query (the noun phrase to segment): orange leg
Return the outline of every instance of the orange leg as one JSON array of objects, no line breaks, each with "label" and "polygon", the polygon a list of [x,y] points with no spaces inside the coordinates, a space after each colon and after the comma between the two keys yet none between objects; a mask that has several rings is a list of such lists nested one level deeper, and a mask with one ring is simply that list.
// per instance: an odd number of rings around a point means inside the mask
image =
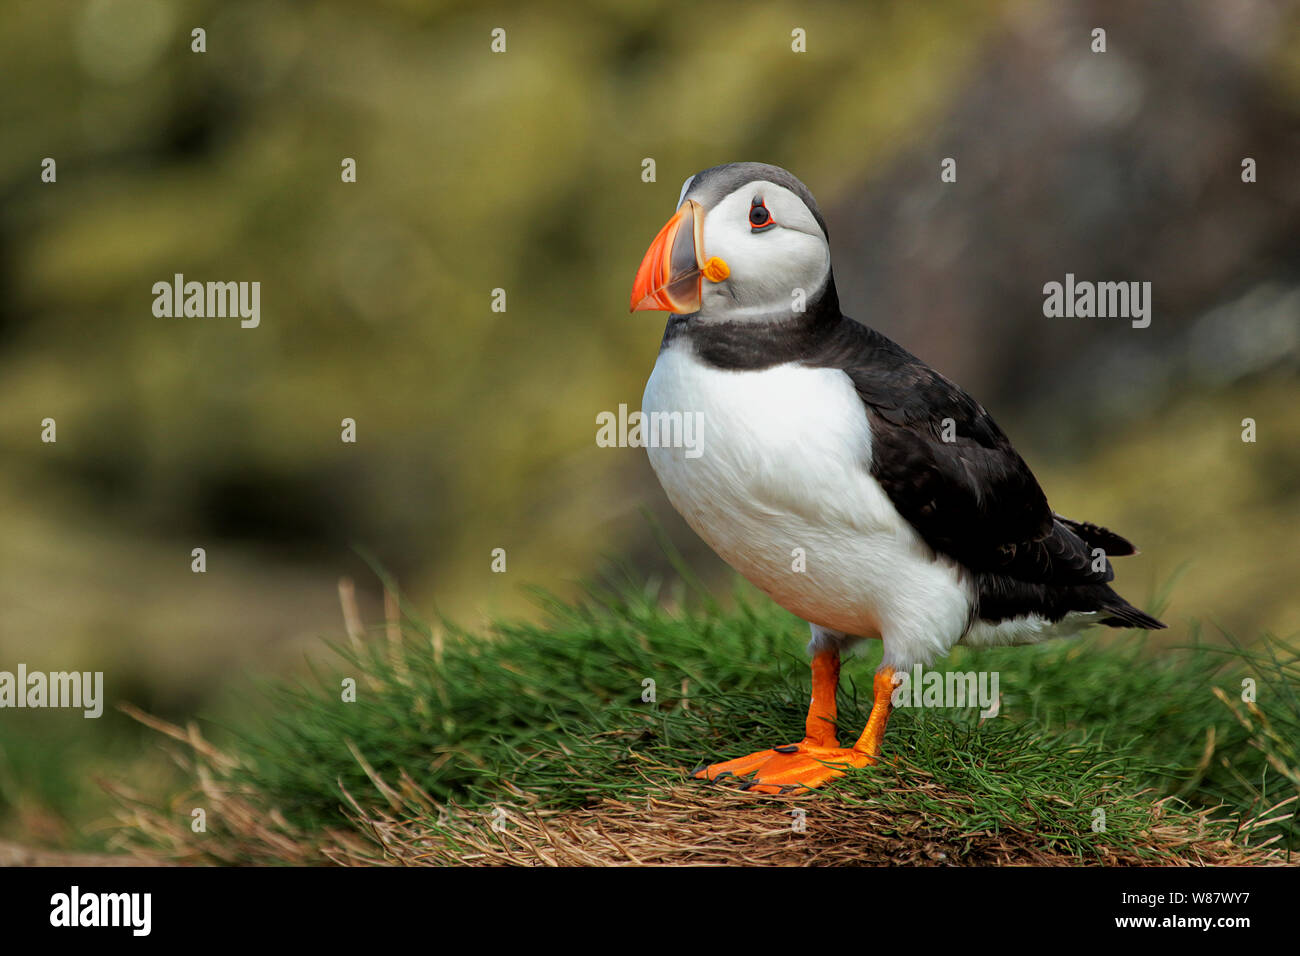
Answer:
[{"label": "orange leg", "polygon": [[823,650],[814,655],[811,666],[812,672],[812,684],[810,704],[805,724],[805,744],[829,747],[838,747],[835,724],[837,714],[836,698],[840,669],[840,656],[837,650]]},{"label": "orange leg", "polygon": [[835,699],[840,663],[838,651],[830,650],[815,654],[812,664],[812,696],[806,720],[805,737],[801,742],[754,753],[742,758],[702,767],[692,776],[715,781],[728,777],[745,778],[745,789],[768,793],[802,792],[807,789],[819,787],[830,780],[843,775],[845,767],[861,767],[874,764],[879,755],[891,707],[894,670],[887,668],[876,673],[873,683],[873,707],[866,727],[853,748],[840,748],[835,732],[836,703]]}]

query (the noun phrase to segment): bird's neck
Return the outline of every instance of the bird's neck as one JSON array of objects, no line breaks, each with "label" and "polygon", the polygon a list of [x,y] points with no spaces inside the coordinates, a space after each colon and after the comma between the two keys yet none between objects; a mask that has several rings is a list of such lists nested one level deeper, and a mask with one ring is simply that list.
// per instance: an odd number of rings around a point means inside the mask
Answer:
[{"label": "bird's neck", "polygon": [[702,360],[715,367],[736,370],[755,370],[806,359],[822,350],[844,322],[832,274],[820,289],[810,297],[804,310],[796,311],[791,307],[741,319],[711,318],[698,314],[674,315],[669,318],[661,348],[689,345]]}]

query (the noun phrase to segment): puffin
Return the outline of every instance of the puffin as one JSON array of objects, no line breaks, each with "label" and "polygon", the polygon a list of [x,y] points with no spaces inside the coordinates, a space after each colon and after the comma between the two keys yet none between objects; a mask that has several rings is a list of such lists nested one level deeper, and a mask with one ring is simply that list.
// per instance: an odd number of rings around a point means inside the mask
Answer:
[{"label": "puffin", "polygon": [[[715,781],[733,777],[747,789],[767,793],[804,792],[878,760],[900,675],[948,653],[955,646],[1025,645],[1074,634],[1091,625],[1154,630],[1166,626],[1113,591],[1111,558],[1137,553],[1131,542],[1104,527],[1054,513],[1032,471],[984,407],[954,383],[881,333],[842,314],[834,280],[826,221],[806,185],[779,166],[746,161],[712,167],[685,180],[674,215],[651,242],[634,277],[630,310],[671,312],[642,401],[642,422],[670,423],[690,414],[702,425],[689,448],[666,427],[646,446],[650,463],[672,506],[725,562],[810,627],[811,696],[802,739],[695,769],[693,777]],[[853,746],[841,746],[836,731],[836,697],[842,654],[870,639],[883,645],[868,722]]]}]

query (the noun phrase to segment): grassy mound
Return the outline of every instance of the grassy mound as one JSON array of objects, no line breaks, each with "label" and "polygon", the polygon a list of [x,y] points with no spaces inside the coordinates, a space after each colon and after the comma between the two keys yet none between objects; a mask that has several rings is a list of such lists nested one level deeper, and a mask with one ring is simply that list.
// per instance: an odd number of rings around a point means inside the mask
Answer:
[{"label": "grassy mound", "polygon": [[[192,728],[157,727],[184,743],[200,789],[161,809],[122,791],[133,847],[188,862],[595,862],[896,862],[999,863],[1281,861],[1297,843],[1300,764],[1290,743],[1300,738],[1300,658],[1270,637],[1249,648],[1190,639],[1188,647],[1156,649],[1139,634],[1102,634],[1037,647],[955,652],[935,668],[1000,673],[1000,715],[982,720],[973,709],[898,709],[892,717],[882,765],[851,773],[820,794],[772,799],[684,781],[683,770],[800,737],[808,693],[803,624],[768,602],[741,594],[730,610],[701,595],[692,604],[624,584],[570,605],[541,594],[547,618],[539,624],[506,623],[478,635],[445,624],[436,629],[408,614],[379,637],[331,646],[336,657],[307,683],[270,685],[271,716],[234,729],[230,744],[215,749]],[[871,654],[844,665],[839,701],[841,737],[857,735],[870,708]],[[206,807],[208,831],[191,831],[190,807]],[[1240,703],[1244,678],[1254,681],[1257,703]],[[355,682],[356,701],[344,700],[348,681]]]}]

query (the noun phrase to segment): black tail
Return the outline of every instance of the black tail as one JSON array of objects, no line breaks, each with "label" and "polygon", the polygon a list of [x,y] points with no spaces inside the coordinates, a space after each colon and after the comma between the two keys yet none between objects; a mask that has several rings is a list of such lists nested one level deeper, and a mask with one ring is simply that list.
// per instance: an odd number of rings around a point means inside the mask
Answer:
[{"label": "black tail", "polygon": [[1111,599],[1104,603],[1101,610],[1110,616],[1101,619],[1099,623],[1112,627],[1123,628],[1136,628],[1153,630],[1166,628],[1165,624],[1130,604],[1114,591],[1110,591]]},{"label": "black tail", "polygon": [[[1134,555],[1138,551],[1131,542],[1106,528],[1087,522],[1078,521],[1054,514],[1055,519],[1066,526],[1091,548],[1100,548],[1108,558]],[[1133,606],[1107,586],[1107,594],[1099,609],[1108,616],[1101,619],[1099,623],[1116,628],[1164,629],[1167,625]],[[1111,577],[1108,566],[1107,581]]]},{"label": "black tail", "polygon": [[1056,514],[1054,518],[1068,527],[1091,547],[1100,548],[1109,557],[1129,556],[1138,553],[1134,545],[1121,536],[1103,527],[1091,523],[1078,521]]}]

